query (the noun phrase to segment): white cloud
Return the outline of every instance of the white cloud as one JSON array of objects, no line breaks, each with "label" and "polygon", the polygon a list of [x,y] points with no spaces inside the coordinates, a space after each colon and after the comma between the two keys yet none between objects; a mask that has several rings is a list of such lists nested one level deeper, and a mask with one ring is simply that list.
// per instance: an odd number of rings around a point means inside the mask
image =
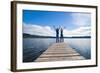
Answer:
[{"label": "white cloud", "polygon": [[86,13],[81,14],[83,13],[72,13],[71,15],[72,19],[72,23],[78,26],[86,26],[91,24],[90,21],[91,23],[91,18],[90,14]]},{"label": "white cloud", "polygon": [[56,31],[52,30],[49,26],[42,26],[30,24],[23,24],[23,32],[25,33],[37,35],[48,36],[54,36],[55,32]]},{"label": "white cloud", "polygon": [[[37,35],[48,36],[55,36],[55,30],[48,26],[43,26],[30,24],[23,24],[23,32],[25,33]],[[67,36],[65,37],[70,36],[90,36],[91,34],[91,27],[79,27],[81,28],[74,29],[72,30],[64,29],[64,33],[63,31],[64,36]]]},{"label": "white cloud", "polygon": [[67,36],[90,36],[91,34],[91,28],[89,27],[82,27],[72,30],[70,30],[64,29],[64,35]]}]

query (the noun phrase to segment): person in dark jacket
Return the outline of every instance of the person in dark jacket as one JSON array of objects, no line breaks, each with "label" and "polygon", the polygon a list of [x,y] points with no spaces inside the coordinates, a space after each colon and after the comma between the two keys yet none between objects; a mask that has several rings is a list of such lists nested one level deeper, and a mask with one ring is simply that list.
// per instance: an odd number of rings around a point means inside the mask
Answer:
[{"label": "person in dark jacket", "polygon": [[59,28],[54,29],[56,30],[56,43],[60,42],[59,41]]},{"label": "person in dark jacket", "polygon": [[60,28],[60,42],[64,42],[63,30],[63,28]]}]

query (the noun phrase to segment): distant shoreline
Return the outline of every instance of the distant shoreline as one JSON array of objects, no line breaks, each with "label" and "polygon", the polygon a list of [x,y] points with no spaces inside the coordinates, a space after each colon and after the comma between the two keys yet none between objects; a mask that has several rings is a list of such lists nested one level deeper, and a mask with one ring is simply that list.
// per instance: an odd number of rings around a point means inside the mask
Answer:
[{"label": "distant shoreline", "polygon": [[[49,36],[44,36],[36,35],[32,35],[24,33],[23,36],[23,38],[55,38],[57,37]],[[65,38],[91,38],[91,36],[77,36],[79,37],[75,36],[77,37],[74,36],[72,37],[62,37]]]},{"label": "distant shoreline", "polygon": [[[57,38],[55,37],[24,37],[23,35],[23,38]],[[90,37],[62,37],[65,38],[92,38]]]}]

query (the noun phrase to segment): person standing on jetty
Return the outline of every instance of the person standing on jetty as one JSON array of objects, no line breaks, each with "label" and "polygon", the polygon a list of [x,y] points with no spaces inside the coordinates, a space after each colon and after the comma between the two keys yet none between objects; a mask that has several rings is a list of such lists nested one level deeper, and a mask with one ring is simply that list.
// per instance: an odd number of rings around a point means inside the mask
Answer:
[{"label": "person standing on jetty", "polygon": [[59,41],[59,28],[54,29],[56,30],[56,43],[60,42]]},{"label": "person standing on jetty", "polygon": [[60,29],[60,42],[64,42],[63,30],[62,26]]}]

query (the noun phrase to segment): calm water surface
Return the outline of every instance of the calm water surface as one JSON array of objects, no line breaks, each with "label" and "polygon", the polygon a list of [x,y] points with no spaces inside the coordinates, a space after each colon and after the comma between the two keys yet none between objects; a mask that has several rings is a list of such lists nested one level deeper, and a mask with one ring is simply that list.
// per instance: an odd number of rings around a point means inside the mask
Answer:
[{"label": "calm water surface", "polygon": [[[54,43],[55,43],[56,39],[54,38],[24,38],[23,41],[23,62],[33,62],[37,57],[38,59],[38,55],[39,56],[50,46]],[[89,38],[65,38],[64,41],[65,42],[67,43],[79,53],[87,59],[90,59],[91,57],[91,39]]]}]

